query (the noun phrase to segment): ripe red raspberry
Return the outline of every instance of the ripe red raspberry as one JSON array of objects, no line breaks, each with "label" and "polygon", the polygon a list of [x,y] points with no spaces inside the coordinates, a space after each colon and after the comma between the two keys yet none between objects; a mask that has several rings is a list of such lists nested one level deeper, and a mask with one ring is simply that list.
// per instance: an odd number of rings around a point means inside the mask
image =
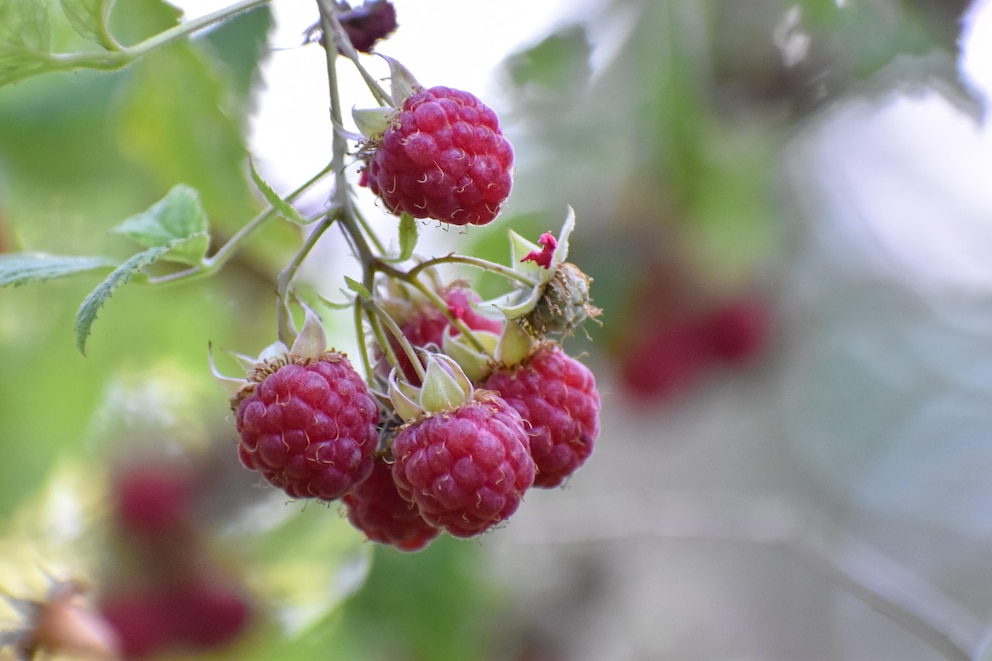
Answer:
[{"label": "ripe red raspberry", "polygon": [[493,393],[477,393],[472,400],[451,411],[433,414],[415,421],[402,428],[393,442],[393,474],[400,496],[416,504],[424,520],[458,537],[470,537],[481,533],[507,518],[518,508],[524,492],[533,485],[535,468],[524,423],[517,411]]},{"label": "ripe red raspberry", "polygon": [[502,133],[496,113],[470,93],[443,86],[420,91],[408,97],[379,140],[375,140],[371,146],[374,150],[367,166],[367,182],[372,192],[381,197],[388,209],[398,215],[405,212],[416,218],[431,218],[456,225],[484,225],[495,219],[512,186],[513,149]]},{"label": "ripe red raspberry", "polygon": [[669,401],[690,390],[710,365],[711,353],[699,332],[697,323],[692,318],[673,320],[653,327],[649,335],[631,338],[619,357],[620,383],[631,397],[642,402],[657,401]]},{"label": "ripe red raspberry", "polygon": [[135,590],[126,592],[119,592],[105,597],[100,607],[101,614],[115,634],[121,655],[126,659],[142,658],[159,652],[173,643],[175,638],[173,617],[164,599],[156,592],[148,590]]},{"label": "ripe red raspberry", "polygon": [[198,649],[215,649],[230,643],[246,630],[254,613],[250,600],[240,589],[221,580],[213,580],[203,577],[195,577],[182,584],[171,587],[161,597],[172,617],[172,628],[175,641]]},{"label": "ripe red raspberry", "polygon": [[744,364],[758,357],[769,343],[771,334],[771,314],[768,306],[762,300],[743,298],[720,305],[700,320],[701,333],[705,344],[715,358],[729,364]]},{"label": "ripe red raspberry", "polygon": [[262,363],[232,402],[241,439],[239,454],[244,465],[261,473],[270,483],[285,490],[292,498],[337,499],[370,474],[377,443],[378,408],[366,385],[343,354],[328,350],[317,359],[305,359],[288,354]]},{"label": "ripe red raspberry", "polygon": [[114,506],[116,517],[123,531],[138,535],[157,535],[173,533],[187,523],[195,495],[195,488],[191,473],[178,466],[156,464],[128,466],[121,470],[114,486]]},{"label": "ripe red raspberry", "polygon": [[401,497],[394,481],[391,466],[382,460],[377,460],[370,476],[343,497],[349,520],[372,541],[393,546],[401,550],[410,552],[421,550],[440,534],[440,530],[425,521],[414,504]]},{"label": "ripe red raspberry", "polygon": [[590,455],[599,432],[600,399],[592,372],[583,364],[567,355],[557,344],[545,343],[519,366],[497,370],[480,387],[495,391],[528,422],[531,454],[538,468],[533,486],[549,488],[558,486],[581,466]]},{"label": "ripe red raspberry", "polygon": [[191,648],[197,650],[217,649],[233,641],[247,629],[253,615],[253,604],[240,589],[223,581],[193,576],[176,585],[156,584],[116,592],[106,597],[101,606],[101,613],[116,635],[123,657],[129,659],[150,656],[168,649]]}]

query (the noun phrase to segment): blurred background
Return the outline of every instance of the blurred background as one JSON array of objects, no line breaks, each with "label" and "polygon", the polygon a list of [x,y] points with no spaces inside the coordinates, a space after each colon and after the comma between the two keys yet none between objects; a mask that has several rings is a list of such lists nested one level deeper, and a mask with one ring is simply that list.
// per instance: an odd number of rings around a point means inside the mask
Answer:
[{"label": "blurred background", "polygon": [[[0,291],[0,590],[15,597],[44,593],[47,576],[81,577],[122,626],[141,627],[133,600],[148,557],[191,558],[214,591],[188,604],[222,603],[225,626],[192,636],[198,643],[172,656],[251,659],[458,660],[833,659],[905,661],[992,657],[992,256],[992,137],[985,121],[985,95],[992,86],[992,2],[955,0],[585,0],[581,2],[395,2],[399,30],[377,50],[403,61],[424,84],[468,88],[498,110],[518,156],[514,191],[499,222],[464,233],[422,227],[427,244],[506,261],[508,227],[530,236],[559,229],[567,204],[577,211],[570,258],[591,276],[602,322],[565,342],[594,369],[602,398],[602,430],[594,457],[560,490],[532,492],[508,524],[474,541],[441,539],[417,555],[372,546],[331,508],[288,504],[236,465],[226,392],[208,372],[207,344],[252,355],[275,339],[274,277],[300,242],[298,228],[269,226],[216,277],[177,287],[122,287],[101,312],[84,358],[73,345],[73,319],[97,274]],[[327,163],[330,139],[323,51],[302,39],[317,9],[279,0],[191,40],[171,46],[118,73],[53,73],[0,89],[0,238],[1,250],[127,257],[128,245],[106,230],[183,182],[199,189],[219,246],[263,205],[246,172],[248,153],[274,188],[287,194]],[[115,499],[148,464],[172,469],[194,513],[170,550],[122,533]],[[181,10],[157,0],[117,0],[111,24],[121,43],[134,43],[175,23]],[[334,299],[349,258],[329,233],[304,275]],[[55,10],[54,44],[63,52],[84,47]],[[348,349],[350,322],[331,317],[331,343]],[[345,89],[356,105],[373,103],[353,79]],[[192,17],[224,4],[189,1],[182,8]],[[327,197],[319,188],[301,204],[314,213]],[[14,610],[0,613],[0,629],[17,627]],[[369,200],[378,228],[394,224]]]}]

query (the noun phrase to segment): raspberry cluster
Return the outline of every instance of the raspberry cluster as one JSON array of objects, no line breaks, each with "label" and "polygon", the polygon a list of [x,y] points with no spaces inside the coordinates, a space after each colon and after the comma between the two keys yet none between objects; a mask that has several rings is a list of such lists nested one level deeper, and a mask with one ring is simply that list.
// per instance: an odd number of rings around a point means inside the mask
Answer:
[{"label": "raspberry cluster", "polygon": [[[561,340],[598,314],[589,297],[590,278],[565,258],[575,217],[570,209],[560,235],[542,234],[537,245],[511,232],[511,264],[507,266],[471,256],[422,257],[416,253],[418,219],[429,218],[454,226],[486,225],[498,217],[511,191],[514,153],[495,112],[471,93],[442,86],[425,88],[397,61],[384,57],[390,68],[390,93],[369,83],[380,107],[352,111],[361,135],[355,151],[361,164],[359,185],[367,187],[390,213],[399,216],[399,256],[390,253],[355,210],[340,161],[333,208],[311,237],[337,222],[349,239],[363,272],[360,279],[348,280],[364,379],[346,355],[328,348],[324,326],[309,305],[285,287],[306,252],[280,278],[279,339],[254,360],[230,401],[239,438],[237,451],[243,465],[292,498],[342,502],[346,518],[370,540],[406,551],[421,550],[443,533],[462,538],[479,535],[506,521],[519,507],[528,489],[560,487],[588,460],[599,432],[599,396],[591,371],[565,352]],[[353,10],[339,3],[338,21],[357,49],[365,50],[396,27],[391,3],[376,1]],[[504,278],[512,289],[498,301],[485,302],[468,281],[443,282],[442,266],[467,264]],[[285,312],[298,302],[306,317],[299,333]]]},{"label": "raspberry cluster", "polygon": [[[481,299],[466,283],[433,284],[434,290],[423,296],[385,280],[375,308],[389,317],[397,334],[388,336],[390,351],[374,339],[371,354],[379,357],[366,384],[343,354],[325,350],[324,328],[311,313],[293,347],[259,360],[232,400],[242,463],[294,498],[340,499],[350,522],[372,541],[409,551],[422,549],[443,532],[463,538],[481,534],[509,519],[531,487],[553,488],[561,485],[589,458],[599,431],[600,400],[592,372],[551,339],[531,337],[522,321],[483,315]],[[399,356],[416,355],[416,362],[400,360]],[[490,350],[472,352],[472,342]]]}]

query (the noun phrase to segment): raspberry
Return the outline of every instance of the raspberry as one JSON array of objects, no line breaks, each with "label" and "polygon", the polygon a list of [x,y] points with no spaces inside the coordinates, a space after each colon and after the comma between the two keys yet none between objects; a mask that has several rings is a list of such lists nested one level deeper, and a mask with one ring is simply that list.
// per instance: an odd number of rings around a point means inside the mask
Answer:
[{"label": "raspberry", "polygon": [[154,585],[117,592],[105,598],[101,606],[101,613],[116,635],[123,656],[129,659],[149,656],[166,650],[184,647],[202,650],[218,648],[231,642],[244,632],[254,612],[251,603],[241,591],[220,581],[191,576],[178,585]]},{"label": "raspberry", "polygon": [[175,634],[172,615],[162,597],[152,591],[136,591],[116,593],[105,598],[100,609],[102,615],[115,634],[122,656],[127,659],[134,659],[151,655],[162,650],[173,642]]},{"label": "raspberry", "polygon": [[191,476],[183,468],[159,464],[146,466],[138,465],[124,468],[118,477],[114,491],[116,515],[121,528],[128,533],[140,535],[159,535],[174,532],[185,524],[190,513],[194,492]]},{"label": "raspberry", "polygon": [[702,318],[700,324],[704,342],[715,358],[729,364],[744,364],[756,358],[768,344],[771,333],[771,317],[769,309],[762,301],[745,298],[723,304]]},{"label": "raspberry", "polygon": [[367,165],[367,182],[372,192],[381,197],[387,208],[397,215],[404,212],[416,218],[430,218],[456,225],[484,225],[495,219],[512,186],[513,149],[502,133],[495,112],[470,93],[442,86],[420,91],[407,98],[401,110],[395,114],[381,138],[370,145],[374,151]]},{"label": "raspberry", "polygon": [[361,6],[353,8],[346,2],[340,2],[338,7],[342,10],[338,17],[340,24],[347,34],[352,45],[359,52],[370,53],[377,41],[390,35],[397,27],[396,13],[393,4],[387,0],[367,0]]},{"label": "raspberry", "polygon": [[239,456],[246,467],[259,472],[271,483],[295,498],[337,499],[370,474],[377,443],[378,408],[366,385],[343,354],[328,350],[317,359],[294,358],[291,353],[262,363],[232,402],[240,435]]},{"label": "raspberry", "polygon": [[173,618],[172,627],[176,641],[200,649],[211,649],[223,646],[237,638],[247,627],[252,615],[252,607],[246,596],[239,590],[220,581],[198,577],[167,591],[162,598]]},{"label": "raspberry", "polygon": [[652,327],[650,335],[632,339],[619,358],[621,383],[629,394],[642,401],[657,400],[671,400],[691,388],[710,363],[711,355],[698,330],[698,324],[692,319],[677,319]]},{"label": "raspberry", "polygon": [[434,414],[414,421],[401,429],[393,443],[393,475],[398,491],[403,498],[416,504],[424,520],[458,537],[470,537],[481,533],[507,518],[518,508],[524,492],[533,485],[535,469],[524,424],[518,413],[501,398],[491,393],[485,394],[476,393],[473,399],[453,410]]},{"label": "raspberry", "polygon": [[382,460],[377,460],[369,477],[343,497],[349,520],[372,541],[394,546],[403,551],[411,552],[424,549],[441,531],[425,521],[414,504],[401,497],[394,481],[391,466]]},{"label": "raspberry", "polygon": [[570,357],[556,344],[545,343],[521,364],[510,368],[496,370],[480,387],[498,392],[521,416],[529,425],[530,447],[537,469],[534,486],[548,488],[558,486],[585,462],[590,455],[599,432],[600,399],[592,372],[580,362]]}]

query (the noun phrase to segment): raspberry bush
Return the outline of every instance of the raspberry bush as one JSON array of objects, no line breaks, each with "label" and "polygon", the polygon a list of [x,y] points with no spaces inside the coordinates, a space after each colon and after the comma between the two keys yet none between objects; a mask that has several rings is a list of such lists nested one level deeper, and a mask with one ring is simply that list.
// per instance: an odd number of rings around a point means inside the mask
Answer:
[{"label": "raspberry bush", "polygon": [[[128,259],[27,253],[0,255],[0,283],[7,286],[102,270],[106,276],[79,306],[75,327],[77,348],[84,354],[98,314],[122,285],[138,281],[152,288],[202,280],[240,263],[259,273],[276,263],[271,285],[274,321],[257,356],[232,353],[243,373],[217,366],[213,347],[202,368],[230,387],[225,464],[254,479],[255,496],[338,505],[317,510],[331,517],[335,508],[368,540],[409,552],[419,551],[443,534],[468,539],[507,524],[533,486],[557,487],[588,459],[598,432],[599,397],[590,371],[565,353],[564,340],[600,312],[590,303],[589,278],[566,258],[575,220],[570,208],[558,235],[546,231],[535,243],[511,230],[509,264],[455,251],[435,256],[420,236],[458,226],[462,235],[500,219],[513,188],[514,151],[495,110],[467,90],[423,85],[396,58],[359,55],[380,50],[399,25],[393,2],[374,0],[361,5],[317,0],[319,21],[306,32],[307,46],[324,51],[333,137],[327,147],[328,164],[291,193],[276,192],[247,158],[237,163],[253,187],[243,205],[263,208],[236,228],[214,228],[208,215],[213,195],[178,181],[157,202],[113,227],[113,233],[140,246]],[[211,650],[235,643],[258,617],[265,597],[241,571],[226,571],[203,524],[224,471],[215,465],[199,470],[136,457],[108,479],[109,537],[126,560],[108,570],[89,615],[106,627],[105,654],[136,658],[164,653]],[[35,70],[0,69],[0,85],[58,68],[118,69],[182,37],[266,4],[266,0],[242,0],[205,18],[188,21],[125,49],[111,33],[108,2],[91,12],[74,0],[62,3],[70,26],[105,51],[48,59]],[[0,637],[44,654],[71,651],[72,646],[26,616],[23,631]],[[352,275],[332,283],[301,277],[301,268],[318,247],[333,259],[351,260]],[[368,88],[364,98],[343,99],[338,81],[341,66],[353,66]],[[264,228],[288,229],[294,244],[289,250],[248,244]],[[484,274],[502,283],[498,298],[485,300],[474,278]],[[317,211],[297,205],[303,195],[325,189],[326,201]],[[51,594],[46,600],[61,614],[64,594]]]}]

